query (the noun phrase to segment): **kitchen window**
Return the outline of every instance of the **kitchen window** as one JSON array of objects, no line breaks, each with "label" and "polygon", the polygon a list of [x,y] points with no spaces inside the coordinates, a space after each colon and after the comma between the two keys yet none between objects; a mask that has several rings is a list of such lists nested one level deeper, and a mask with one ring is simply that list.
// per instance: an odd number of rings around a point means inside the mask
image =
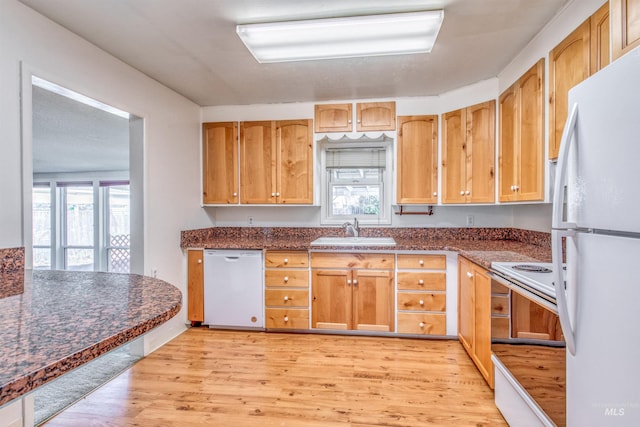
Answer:
[{"label": "kitchen window", "polygon": [[363,142],[337,142],[321,141],[322,199],[322,224],[341,224],[356,217],[361,224],[390,224],[390,182],[392,159],[392,140],[384,136],[380,139]]}]

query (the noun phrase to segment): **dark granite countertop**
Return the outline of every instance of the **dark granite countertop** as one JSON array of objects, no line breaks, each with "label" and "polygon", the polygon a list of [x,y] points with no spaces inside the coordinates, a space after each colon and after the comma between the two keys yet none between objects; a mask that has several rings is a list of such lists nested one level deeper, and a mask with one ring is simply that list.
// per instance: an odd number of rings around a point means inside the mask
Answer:
[{"label": "dark granite countertop", "polygon": [[549,262],[551,258],[551,242],[549,233],[509,228],[361,228],[361,236],[380,236],[393,237],[396,241],[396,246],[339,247],[323,246],[311,246],[311,242],[321,236],[344,236],[342,229],[325,227],[298,228],[234,227],[215,227],[211,228],[182,231],[180,247],[185,248],[255,249],[276,250],[327,250],[364,252],[369,251],[454,251],[486,268],[490,268],[491,262],[504,261],[533,261]]},{"label": "dark granite countertop", "polygon": [[94,272],[38,271],[26,270],[24,274],[24,293],[0,299],[0,406],[89,361],[129,341],[162,324],[178,313],[181,307],[182,295],[177,288],[163,281],[138,275],[116,274]]}]

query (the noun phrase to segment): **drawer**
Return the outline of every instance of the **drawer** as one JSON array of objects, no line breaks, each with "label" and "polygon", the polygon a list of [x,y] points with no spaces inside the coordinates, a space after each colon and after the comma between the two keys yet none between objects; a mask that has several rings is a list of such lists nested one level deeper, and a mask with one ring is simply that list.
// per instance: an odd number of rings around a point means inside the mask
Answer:
[{"label": "drawer", "polygon": [[508,294],[509,292],[509,288],[499,283],[492,279],[491,284],[491,293],[494,294]]},{"label": "drawer", "polygon": [[304,267],[308,267],[308,251],[267,251],[265,255],[265,267],[270,268]]},{"label": "drawer", "polygon": [[498,296],[492,295],[491,298],[491,311],[492,315],[496,314],[509,315],[509,295],[502,296]]},{"label": "drawer", "polygon": [[422,313],[398,313],[398,333],[422,334],[429,335],[446,335],[446,314]]},{"label": "drawer", "polygon": [[395,265],[394,254],[389,253],[385,254],[353,253],[329,253],[317,252],[311,254],[311,264],[312,268],[362,268],[393,269]]},{"label": "drawer", "polygon": [[408,290],[446,290],[446,273],[442,272],[428,272],[398,272],[398,280],[397,281],[399,290],[405,289]]},{"label": "drawer", "polygon": [[499,338],[508,339],[510,334],[509,327],[510,322],[508,317],[491,317],[491,338]]},{"label": "drawer", "polygon": [[446,270],[446,255],[413,254],[398,254],[397,258],[398,268],[401,269],[425,269]]},{"label": "drawer", "polygon": [[398,310],[427,311],[446,311],[446,294],[442,293],[427,293],[405,292],[398,292],[397,297],[397,306]]},{"label": "drawer", "polygon": [[307,269],[302,270],[274,269],[265,270],[265,286],[267,287],[271,286],[284,287],[308,287],[309,283],[309,270]]},{"label": "drawer", "polygon": [[308,308],[309,302],[309,290],[293,289],[265,289],[265,306],[277,306],[300,307]]},{"label": "drawer", "polygon": [[270,308],[265,309],[265,327],[268,329],[272,329],[276,328],[281,329],[309,329],[309,309]]}]

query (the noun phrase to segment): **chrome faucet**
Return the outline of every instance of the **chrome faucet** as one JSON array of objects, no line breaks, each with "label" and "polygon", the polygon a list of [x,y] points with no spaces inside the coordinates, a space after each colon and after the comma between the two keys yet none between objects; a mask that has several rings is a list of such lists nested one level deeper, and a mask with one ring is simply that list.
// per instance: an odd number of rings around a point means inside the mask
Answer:
[{"label": "chrome faucet", "polygon": [[349,222],[343,223],[343,227],[348,234],[349,230],[353,235],[353,237],[357,238],[359,234],[359,226],[358,221],[356,217],[354,217],[354,219],[353,224]]}]

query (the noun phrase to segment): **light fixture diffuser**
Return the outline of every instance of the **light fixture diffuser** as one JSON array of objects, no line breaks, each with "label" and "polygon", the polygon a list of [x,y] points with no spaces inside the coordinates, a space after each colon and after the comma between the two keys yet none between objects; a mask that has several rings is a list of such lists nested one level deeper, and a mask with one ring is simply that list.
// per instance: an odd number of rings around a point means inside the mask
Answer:
[{"label": "light fixture diffuser", "polygon": [[443,10],[430,11],[309,20],[237,25],[236,32],[259,63],[266,63],[372,56],[425,53],[430,52],[440,29],[444,14]]}]

